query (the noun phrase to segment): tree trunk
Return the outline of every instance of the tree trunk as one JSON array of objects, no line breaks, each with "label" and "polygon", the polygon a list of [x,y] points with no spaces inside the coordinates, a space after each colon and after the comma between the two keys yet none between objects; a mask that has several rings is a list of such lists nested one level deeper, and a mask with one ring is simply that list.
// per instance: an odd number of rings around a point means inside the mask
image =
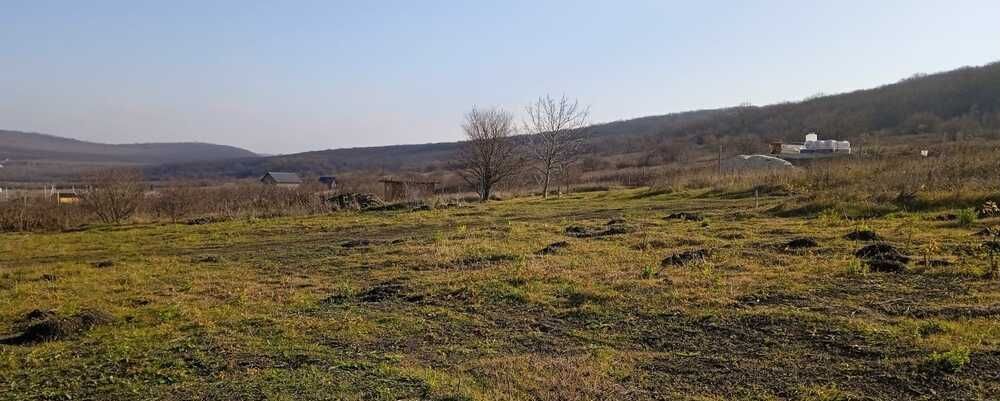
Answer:
[{"label": "tree trunk", "polygon": [[550,175],[551,175],[549,170],[546,170],[544,174],[543,185],[543,192],[542,196],[543,198],[547,198],[550,181]]}]

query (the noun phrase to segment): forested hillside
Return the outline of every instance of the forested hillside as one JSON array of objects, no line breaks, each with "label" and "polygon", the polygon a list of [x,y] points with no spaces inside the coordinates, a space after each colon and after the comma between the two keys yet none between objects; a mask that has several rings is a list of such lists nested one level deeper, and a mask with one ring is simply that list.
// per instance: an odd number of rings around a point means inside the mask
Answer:
[{"label": "forested hillside", "polygon": [[[687,160],[716,152],[719,144],[725,145],[727,153],[763,152],[767,142],[776,140],[801,141],[805,133],[815,131],[824,137],[861,140],[878,136],[886,141],[905,140],[905,135],[929,134],[952,140],[978,135],[995,134],[1000,128],[1000,62],[980,67],[967,67],[948,72],[915,76],[882,87],[829,96],[818,96],[802,101],[763,106],[743,105],[736,107],[651,116],[590,126],[586,169],[605,169],[617,166],[655,165]],[[164,165],[148,169],[148,174],[155,178],[181,177],[185,178],[242,177],[257,176],[268,170],[294,171],[311,175],[363,170],[375,172],[429,172],[442,170],[447,167],[457,143],[432,144],[327,150],[263,158]]]}]

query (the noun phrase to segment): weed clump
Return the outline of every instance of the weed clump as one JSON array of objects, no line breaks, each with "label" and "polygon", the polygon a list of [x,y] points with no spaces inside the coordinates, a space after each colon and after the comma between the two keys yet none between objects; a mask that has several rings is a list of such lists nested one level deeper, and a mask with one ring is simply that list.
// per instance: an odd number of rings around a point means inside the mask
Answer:
[{"label": "weed clump", "polygon": [[112,322],[111,316],[103,312],[92,310],[85,310],[70,316],[62,317],[50,311],[43,311],[35,310],[25,315],[22,320],[24,327],[23,331],[19,334],[9,337],[0,340],[0,344],[17,345],[24,345],[63,339],[79,335],[99,325]]},{"label": "weed clump", "polygon": [[957,223],[959,226],[966,227],[971,226],[976,220],[978,216],[975,209],[969,208],[960,210],[957,214]]},{"label": "weed clump", "polygon": [[943,352],[936,352],[930,355],[924,362],[924,367],[928,370],[935,373],[955,373],[959,371],[970,362],[970,350],[963,348],[959,348],[954,350]]}]

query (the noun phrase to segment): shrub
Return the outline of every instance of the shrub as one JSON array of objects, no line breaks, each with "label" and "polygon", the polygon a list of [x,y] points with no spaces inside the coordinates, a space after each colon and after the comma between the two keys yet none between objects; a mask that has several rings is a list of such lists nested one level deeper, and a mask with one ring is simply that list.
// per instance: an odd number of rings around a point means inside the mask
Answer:
[{"label": "shrub", "polygon": [[954,350],[939,353],[935,352],[928,357],[925,362],[925,367],[929,370],[940,373],[954,373],[959,371],[970,362],[970,351],[965,348],[959,348]]},{"label": "shrub", "polygon": [[82,196],[82,205],[97,216],[102,222],[111,224],[120,223],[128,219],[135,213],[143,199],[144,189],[141,172],[134,169],[112,169],[95,172],[87,179],[93,187]]}]

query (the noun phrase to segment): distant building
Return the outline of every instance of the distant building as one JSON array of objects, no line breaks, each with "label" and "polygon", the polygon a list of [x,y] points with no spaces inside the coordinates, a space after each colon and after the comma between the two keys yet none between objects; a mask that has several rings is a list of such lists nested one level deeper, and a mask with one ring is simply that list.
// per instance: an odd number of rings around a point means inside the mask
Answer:
[{"label": "distant building", "polygon": [[56,199],[59,204],[76,204],[80,203],[81,199],[79,195],[74,191],[61,191],[56,194]]},{"label": "distant building", "polygon": [[287,188],[296,188],[304,182],[296,173],[282,172],[269,172],[260,178],[260,182],[264,183],[264,184]]},{"label": "distant building", "polygon": [[781,157],[802,158],[811,158],[822,155],[841,154],[851,154],[851,145],[849,141],[829,140],[820,140],[815,132],[806,135],[805,140],[801,145],[797,144],[786,144],[779,142],[771,143],[769,147],[770,154]]},{"label": "distant building", "polygon": [[326,189],[331,191],[336,190],[337,183],[335,176],[322,176],[317,180],[326,187]]}]

